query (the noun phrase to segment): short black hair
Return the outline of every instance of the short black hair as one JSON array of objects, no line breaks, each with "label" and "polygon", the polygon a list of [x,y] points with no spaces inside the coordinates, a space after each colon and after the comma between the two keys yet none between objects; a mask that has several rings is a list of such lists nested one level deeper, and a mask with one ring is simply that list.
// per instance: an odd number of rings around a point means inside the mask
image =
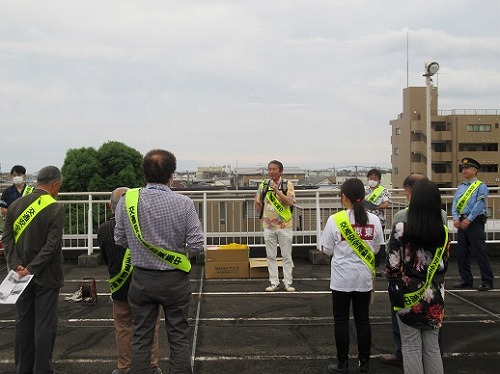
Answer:
[{"label": "short black hair", "polygon": [[22,175],[25,175],[26,173],[26,168],[20,165],[16,165],[12,167],[10,174],[13,175],[15,173]]},{"label": "short black hair", "polygon": [[268,163],[268,168],[270,164],[274,164],[277,165],[280,172],[283,172],[284,167],[282,163],[280,161],[276,160],[273,160]]},{"label": "short black hair", "polygon": [[369,170],[367,174],[367,178],[368,178],[373,175],[378,177],[379,181],[381,180],[381,172],[377,169],[372,169],[370,170]]},{"label": "short black hair", "polygon": [[168,151],[160,149],[156,149],[148,152],[144,157],[142,166],[146,183],[155,183],[166,184],[175,172],[176,168],[176,158],[174,154]]}]

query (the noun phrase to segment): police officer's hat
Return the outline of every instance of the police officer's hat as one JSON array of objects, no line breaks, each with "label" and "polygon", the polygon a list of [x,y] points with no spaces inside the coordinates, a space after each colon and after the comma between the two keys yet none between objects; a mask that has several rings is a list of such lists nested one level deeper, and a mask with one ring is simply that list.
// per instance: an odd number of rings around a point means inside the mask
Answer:
[{"label": "police officer's hat", "polygon": [[473,167],[477,169],[480,169],[481,166],[479,162],[471,158],[463,158],[461,161],[461,167],[464,168]]}]

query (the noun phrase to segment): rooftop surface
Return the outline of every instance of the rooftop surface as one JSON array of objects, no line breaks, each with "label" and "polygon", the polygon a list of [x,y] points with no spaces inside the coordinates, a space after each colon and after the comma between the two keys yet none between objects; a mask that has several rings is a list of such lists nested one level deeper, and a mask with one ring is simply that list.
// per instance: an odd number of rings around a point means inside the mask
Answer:
[{"label": "rooftop surface", "polygon": [[[190,310],[190,338],[192,346],[192,362],[195,373],[211,374],[220,373],[273,373],[302,374],[327,373],[326,365],[335,358],[331,296],[329,289],[330,265],[312,265],[308,260],[297,260],[294,273],[296,293],[281,292],[267,293],[263,291],[268,283],[266,279],[217,280],[204,279],[204,267],[196,264],[191,272],[192,298]],[[92,268],[79,267],[75,262],[64,262],[65,284],[60,295],[58,333],[54,355],[56,373],[87,374],[109,374],[116,366],[116,356],[111,302],[107,285],[107,271],[104,265]],[[498,373],[500,362],[500,288],[488,292],[447,290],[446,315],[443,330],[445,373]],[[380,361],[380,355],[393,352],[394,346],[391,330],[390,309],[385,278],[380,276],[376,280],[376,297],[370,311],[373,337],[371,367],[371,373],[403,373],[402,368],[385,364]],[[0,305],[0,373],[15,373],[13,349],[14,337],[15,307]],[[72,295],[86,276],[96,278],[99,298],[97,304],[90,306],[63,301],[65,297]],[[168,347],[164,328],[160,336],[160,366],[164,373],[168,373]],[[351,334],[350,367],[352,373],[357,372],[355,328],[351,320]],[[448,286],[458,280],[456,264],[452,258],[447,277]],[[493,259],[496,286],[500,286],[500,262],[498,257]],[[0,258],[0,278],[6,276],[5,259]],[[479,276],[478,268],[474,266],[474,276]]]}]

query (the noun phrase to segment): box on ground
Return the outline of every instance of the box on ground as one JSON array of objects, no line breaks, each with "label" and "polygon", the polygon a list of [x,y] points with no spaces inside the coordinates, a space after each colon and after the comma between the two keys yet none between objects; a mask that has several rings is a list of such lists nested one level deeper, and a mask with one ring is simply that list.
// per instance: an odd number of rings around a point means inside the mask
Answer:
[{"label": "box on ground", "polygon": [[[249,278],[268,278],[269,274],[267,266],[267,258],[249,258]],[[283,276],[283,258],[277,258],[278,264],[279,277],[282,278]]]},{"label": "box on ground", "polygon": [[236,249],[232,249],[231,245],[226,245],[221,248],[217,246],[209,246],[206,248],[205,259],[205,276],[207,279],[214,278],[249,278],[249,251],[248,246],[236,245],[232,246]]}]

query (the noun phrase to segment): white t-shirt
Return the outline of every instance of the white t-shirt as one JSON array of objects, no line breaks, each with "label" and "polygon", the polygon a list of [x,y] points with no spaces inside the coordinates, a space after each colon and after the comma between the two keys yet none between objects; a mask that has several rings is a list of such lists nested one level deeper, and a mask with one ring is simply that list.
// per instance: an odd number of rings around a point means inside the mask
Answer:
[{"label": "white t-shirt", "polygon": [[[332,216],[329,216],[321,237],[322,250],[327,254],[333,256],[331,262],[331,273],[330,288],[333,290],[347,292],[367,292],[373,289],[373,278],[370,269],[343,238]],[[351,209],[347,209],[347,213],[349,221],[360,237],[365,241],[375,254],[379,252],[380,246],[384,241],[381,224],[379,218],[374,214],[367,212],[369,221],[366,226],[361,227],[354,224],[354,215]]]}]

